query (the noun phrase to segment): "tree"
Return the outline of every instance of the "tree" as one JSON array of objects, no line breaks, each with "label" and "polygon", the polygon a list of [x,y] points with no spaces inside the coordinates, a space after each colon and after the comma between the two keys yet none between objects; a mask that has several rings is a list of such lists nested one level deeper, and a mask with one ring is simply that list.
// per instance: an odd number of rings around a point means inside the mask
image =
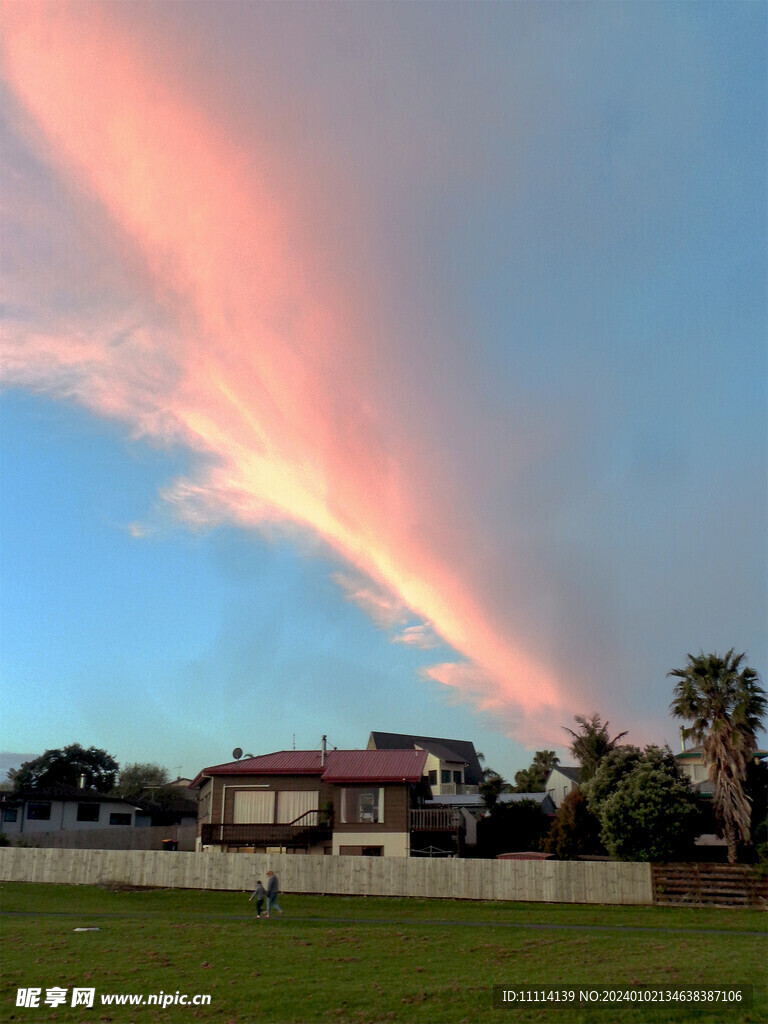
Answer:
[{"label": "tree", "polygon": [[574,790],[565,797],[557,810],[548,836],[543,844],[543,849],[561,860],[575,859],[580,856],[602,852],[599,838],[600,826],[595,816],[589,811],[585,797],[580,790]]},{"label": "tree", "polygon": [[599,819],[604,801],[613,794],[622,780],[635,766],[643,758],[643,752],[637,747],[630,744],[617,746],[603,757],[594,774],[581,788],[591,812]]},{"label": "tree", "polygon": [[85,776],[85,786],[106,793],[113,789],[119,768],[118,764],[111,755],[104,750],[92,746],[86,749],[79,744],[72,744],[67,747],[47,750],[39,757],[24,763],[17,769],[12,769],[7,773],[16,790],[34,790],[79,787],[80,777]]},{"label": "tree", "polygon": [[[751,831],[752,841],[755,847],[754,853],[758,860],[766,862],[768,851],[768,834],[765,829],[768,822],[768,766],[765,762],[754,759],[747,768],[746,789],[747,795],[751,803]],[[764,850],[756,849],[762,842]]]},{"label": "tree", "polygon": [[129,763],[120,772],[116,788],[117,793],[128,800],[137,800],[144,796],[149,795],[151,799],[155,799],[157,791],[168,784],[169,778],[167,769],[155,763]]},{"label": "tree", "polygon": [[685,667],[671,670],[667,675],[678,678],[670,708],[673,715],[692,724],[684,732],[701,745],[710,780],[713,784],[713,806],[719,829],[727,841],[729,863],[737,862],[739,840],[749,844],[751,811],[750,802],[745,787],[748,765],[757,747],[756,734],[761,727],[768,706],[767,695],[761,686],[757,671],[747,666],[741,668],[746,654],[735,654],[732,647],[723,657],[713,654],[688,655]]},{"label": "tree", "polygon": [[491,769],[486,768],[483,772],[483,779],[479,786],[479,793],[482,797],[487,810],[492,811],[497,804],[499,795],[503,792],[509,792],[513,789],[500,774]]},{"label": "tree", "polygon": [[546,780],[551,770],[560,762],[554,751],[548,750],[540,750],[535,753],[532,763],[529,768],[518,771],[515,775],[515,788],[517,792],[522,793],[544,792]]},{"label": "tree", "polygon": [[626,731],[620,733],[612,739],[608,736],[608,728],[609,722],[602,723],[599,715],[595,713],[589,719],[585,716],[575,716],[575,720],[579,726],[579,732],[563,727],[574,739],[569,748],[573,755],[580,763],[582,770],[582,783],[588,781],[594,774],[603,757],[618,746],[620,740],[626,735]]},{"label": "tree", "polygon": [[669,749],[649,746],[619,782],[614,791],[603,800],[599,807],[601,838],[611,856],[621,860],[646,861],[665,861],[679,858],[691,847],[700,830],[701,810],[689,780],[680,769]]},{"label": "tree", "polygon": [[488,815],[481,818],[478,823],[477,836],[477,857],[493,857],[506,852],[540,850],[542,841],[550,826],[550,820],[542,811],[539,804],[532,800],[525,800],[515,803],[505,803],[497,802]]}]

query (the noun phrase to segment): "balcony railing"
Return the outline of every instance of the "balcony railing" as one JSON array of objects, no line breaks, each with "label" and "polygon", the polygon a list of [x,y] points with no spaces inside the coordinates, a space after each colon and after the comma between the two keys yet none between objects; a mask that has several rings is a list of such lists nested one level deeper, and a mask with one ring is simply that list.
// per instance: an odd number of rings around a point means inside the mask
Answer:
[{"label": "balcony railing", "polygon": [[464,795],[477,794],[479,791],[479,786],[472,784],[457,783],[452,782],[448,783],[436,783],[432,785],[432,791],[437,794],[444,795]]},{"label": "balcony railing", "polygon": [[414,809],[410,811],[410,831],[454,831],[464,826],[464,821],[460,811],[450,808],[430,808],[426,809]]},{"label": "balcony railing", "polygon": [[308,811],[290,823],[249,823],[203,824],[201,828],[201,841],[203,845],[246,846],[260,847],[264,846],[309,847],[320,842],[329,840],[332,836],[332,828],[329,822],[319,820],[318,811]]}]

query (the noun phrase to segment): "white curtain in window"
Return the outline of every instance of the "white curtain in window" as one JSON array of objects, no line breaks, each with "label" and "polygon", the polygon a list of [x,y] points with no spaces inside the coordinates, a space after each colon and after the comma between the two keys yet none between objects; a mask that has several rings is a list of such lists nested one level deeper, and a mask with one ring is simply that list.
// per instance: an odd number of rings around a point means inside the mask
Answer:
[{"label": "white curtain in window", "polygon": [[263,823],[274,823],[274,806],[275,796],[274,792],[261,790],[241,790],[235,792],[234,803],[233,822],[246,824]]},{"label": "white curtain in window", "polygon": [[[281,823],[290,823],[308,811],[317,811],[319,807],[319,791],[286,791],[278,793],[278,812],[277,821]],[[298,824],[317,824],[309,814]]]}]

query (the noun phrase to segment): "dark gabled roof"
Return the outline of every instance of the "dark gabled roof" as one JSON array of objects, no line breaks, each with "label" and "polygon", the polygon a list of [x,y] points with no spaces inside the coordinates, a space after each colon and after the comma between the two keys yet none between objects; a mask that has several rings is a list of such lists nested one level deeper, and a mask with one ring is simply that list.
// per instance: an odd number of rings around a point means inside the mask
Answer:
[{"label": "dark gabled roof", "polygon": [[9,791],[0,793],[0,801],[17,804],[26,801],[63,801],[93,803],[94,802],[121,803],[136,807],[140,805],[135,801],[116,794],[104,794],[100,792],[76,787],[56,787],[45,789],[25,789],[18,791]]},{"label": "dark gabled roof", "polygon": [[378,750],[387,750],[420,747],[444,761],[452,761],[465,764],[465,783],[478,785],[482,782],[483,774],[473,743],[469,741],[405,734],[397,734],[373,731],[370,735],[369,744]]},{"label": "dark gabled roof", "polygon": [[582,769],[579,767],[557,765],[551,770],[550,775],[555,771],[560,773],[573,782],[580,783],[582,775]]},{"label": "dark gabled roof", "polygon": [[365,783],[388,782],[418,782],[422,777],[427,756],[426,752],[409,749],[393,750],[334,750],[326,752],[324,763],[321,751],[282,751],[204,768],[192,782],[191,787],[198,787],[205,776],[295,775],[314,775],[327,782],[333,783],[350,782]]}]

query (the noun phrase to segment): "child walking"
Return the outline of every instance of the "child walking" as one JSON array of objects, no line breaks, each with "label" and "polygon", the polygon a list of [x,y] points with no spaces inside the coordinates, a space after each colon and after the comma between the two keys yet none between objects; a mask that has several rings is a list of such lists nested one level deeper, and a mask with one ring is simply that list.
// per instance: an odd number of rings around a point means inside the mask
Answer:
[{"label": "child walking", "polygon": [[256,888],[249,898],[249,902],[256,898],[256,906],[257,916],[261,918],[265,899],[266,893],[261,880],[257,880]]}]

